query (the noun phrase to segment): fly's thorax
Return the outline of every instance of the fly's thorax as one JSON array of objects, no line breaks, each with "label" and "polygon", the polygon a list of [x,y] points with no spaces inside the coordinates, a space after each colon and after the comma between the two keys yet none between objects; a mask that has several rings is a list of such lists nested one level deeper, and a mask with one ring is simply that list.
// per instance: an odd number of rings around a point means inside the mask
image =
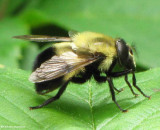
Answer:
[{"label": "fly's thorax", "polygon": [[112,63],[114,58],[117,56],[116,46],[115,43],[115,39],[112,38],[108,36],[102,34],[91,32],[82,32],[84,33],[79,33],[73,37],[73,41],[75,46],[78,48],[84,48],[84,50],[86,50],[90,53],[92,54],[101,53],[106,57],[100,64],[98,68],[100,69],[98,70],[104,71],[108,70]]},{"label": "fly's thorax", "polygon": [[97,47],[98,50],[99,45],[102,49],[102,47],[107,44],[110,46],[114,45],[115,44],[114,39],[110,37],[103,34],[96,33],[92,32],[81,32],[83,33],[78,33],[78,34],[73,36],[72,39],[74,43],[77,47],[84,48],[92,50],[93,49],[94,51]]},{"label": "fly's thorax", "polygon": [[98,52],[102,53],[108,57],[112,57],[112,56],[116,55],[117,51],[116,53],[115,43],[115,39],[112,38],[108,36],[102,34],[91,32],[82,32],[84,33],[79,33],[73,37],[73,43],[72,48],[77,48],[75,49],[81,48],[81,49],[83,48],[93,54],[97,52]]}]

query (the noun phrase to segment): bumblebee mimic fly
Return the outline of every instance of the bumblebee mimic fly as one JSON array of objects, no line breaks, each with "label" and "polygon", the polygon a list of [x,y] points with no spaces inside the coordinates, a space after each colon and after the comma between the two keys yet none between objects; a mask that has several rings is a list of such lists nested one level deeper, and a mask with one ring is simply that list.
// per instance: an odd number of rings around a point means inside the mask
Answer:
[{"label": "bumblebee mimic fly", "polygon": [[[22,39],[31,41],[40,42],[57,42],[39,54],[35,60],[32,73],[29,79],[31,82],[35,83],[36,92],[43,95],[56,89],[59,88],[59,90],[57,94],[40,105],[29,108],[32,109],[37,109],[42,107],[60,98],[67,86],[69,82],[77,83],[81,84],[87,81],[92,77],[99,83],[108,81],[110,91],[112,96],[112,99],[117,106],[122,112],[126,112],[127,110],[122,109],[116,100],[115,95],[115,91],[120,92],[121,90],[116,89],[113,83],[113,78],[124,76],[125,80],[131,91],[133,95],[137,96],[128,80],[128,74],[132,73],[132,83],[135,88],[145,97],[150,98],[150,96],[148,96],[137,86],[136,81],[135,73],[136,65],[131,47],[121,38],[114,39],[114,38],[99,33],[89,32],[84,32],[80,33],[73,31],[69,31],[69,37],[59,37],[35,35],[29,35],[15,36],[14,38]],[[116,64],[120,65],[123,69],[123,71],[113,72],[113,70]],[[105,76],[101,76],[101,72],[105,74]]]}]

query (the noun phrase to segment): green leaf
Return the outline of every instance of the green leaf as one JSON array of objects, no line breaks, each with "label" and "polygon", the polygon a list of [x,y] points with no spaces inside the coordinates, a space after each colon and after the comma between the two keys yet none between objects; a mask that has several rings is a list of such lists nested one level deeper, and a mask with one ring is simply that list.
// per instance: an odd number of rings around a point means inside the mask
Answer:
[{"label": "green leaf", "polygon": [[44,1],[40,0],[35,1],[31,1],[26,9],[22,14],[22,18],[24,19],[34,26],[38,25],[44,21],[59,25],[68,29],[83,31],[89,30],[92,31],[104,33],[113,37],[121,37],[131,44],[132,42],[135,43],[138,50],[138,57],[137,61],[139,65],[144,66],[149,68],[151,67],[155,67],[160,65],[159,55],[160,42],[159,37],[160,31],[159,27],[160,19],[159,14],[160,10],[159,6],[160,2],[159,0],[150,1],[142,0],[141,1],[137,0],[132,1],[124,0],[118,0],[120,1],[114,0],[110,1],[104,0],[66,0],[46,0]]},{"label": "green leaf", "polygon": [[28,71],[32,70],[33,64],[35,59],[39,52],[39,51],[38,47],[34,44],[28,44],[30,45],[25,48],[24,49],[22,56],[23,54],[23,58],[20,62],[20,68],[24,70],[30,70]]},{"label": "green leaf", "polygon": [[0,3],[0,19],[8,16],[15,15],[15,14],[20,12],[23,8],[23,6],[24,8],[27,2],[26,0],[21,1],[23,0],[14,0],[16,1],[8,0],[1,0]]},{"label": "green leaf", "polygon": [[18,63],[21,58],[23,58],[21,54],[21,49],[26,46],[26,42],[21,40],[17,40],[12,38],[13,36],[18,35],[26,34],[28,33],[28,29],[26,25],[20,20],[15,18],[5,18],[7,19],[3,19],[0,23],[0,64],[2,64],[6,66],[15,68],[19,67],[19,63]]},{"label": "green leaf", "polygon": [[84,84],[80,85],[70,83],[66,91],[58,101],[54,102],[43,108],[35,110],[29,110],[29,107],[41,104],[42,102],[56,94],[57,90],[45,96],[37,95],[34,90],[33,84],[28,81],[29,73],[21,70],[15,69],[10,69],[0,68],[0,89],[1,87],[0,96],[0,104],[1,108],[0,113],[0,126],[17,127],[22,127],[28,129],[60,129],[71,130],[80,129],[86,130],[95,129],[99,130],[104,129],[104,130],[109,129],[156,129],[160,128],[160,101],[159,103],[160,91],[159,87],[160,81],[160,70],[159,68],[136,74],[138,86],[147,94],[152,96],[151,100],[147,99],[140,94],[139,97],[135,98],[134,97],[125,83],[123,78],[115,79],[114,83],[117,88],[124,88],[124,91],[116,95],[117,100],[121,107],[125,109],[129,109],[129,112],[123,113],[118,109],[111,99],[107,83],[98,84],[93,80],[89,81]]}]

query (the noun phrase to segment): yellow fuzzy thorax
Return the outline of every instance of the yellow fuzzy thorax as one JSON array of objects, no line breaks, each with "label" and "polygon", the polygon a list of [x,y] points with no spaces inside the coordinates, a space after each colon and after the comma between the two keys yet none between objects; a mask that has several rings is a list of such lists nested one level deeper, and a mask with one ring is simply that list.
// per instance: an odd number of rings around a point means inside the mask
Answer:
[{"label": "yellow fuzzy thorax", "polygon": [[72,38],[75,45],[78,47],[86,49],[90,51],[90,53],[100,52],[104,54],[106,56],[106,60],[105,60],[100,64],[99,69],[99,70],[104,71],[108,70],[108,69],[112,63],[113,60],[117,55],[115,44],[115,40],[112,38],[108,36],[102,34],[91,32],[82,32],[84,33],[79,33]]},{"label": "yellow fuzzy thorax", "polygon": [[[82,32],[77,34],[72,37],[72,42],[66,42],[58,43],[53,45],[56,49],[56,55],[60,55],[63,53],[71,51],[81,49],[79,50],[86,51],[90,51],[88,52],[94,54],[97,52],[99,52],[105,55],[106,57],[106,58],[98,67],[98,69],[102,72],[104,72],[108,70],[112,63],[114,58],[117,56],[115,41],[116,40],[108,36],[102,34],[91,32]],[[66,80],[66,81],[75,75],[76,75],[80,72],[85,72],[84,66],[83,68],[78,69],[72,72],[71,72],[64,76],[64,80]]]}]

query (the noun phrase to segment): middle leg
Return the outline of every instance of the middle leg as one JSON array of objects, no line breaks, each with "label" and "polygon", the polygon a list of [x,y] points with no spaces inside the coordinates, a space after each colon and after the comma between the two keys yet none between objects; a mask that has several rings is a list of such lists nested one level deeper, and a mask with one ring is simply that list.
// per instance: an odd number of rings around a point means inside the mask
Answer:
[{"label": "middle leg", "polygon": [[109,77],[107,78],[110,90],[112,97],[112,99],[119,109],[123,112],[127,112],[127,110],[122,109],[118,103],[117,102],[115,97],[114,86],[112,80],[112,79],[113,78]]}]

